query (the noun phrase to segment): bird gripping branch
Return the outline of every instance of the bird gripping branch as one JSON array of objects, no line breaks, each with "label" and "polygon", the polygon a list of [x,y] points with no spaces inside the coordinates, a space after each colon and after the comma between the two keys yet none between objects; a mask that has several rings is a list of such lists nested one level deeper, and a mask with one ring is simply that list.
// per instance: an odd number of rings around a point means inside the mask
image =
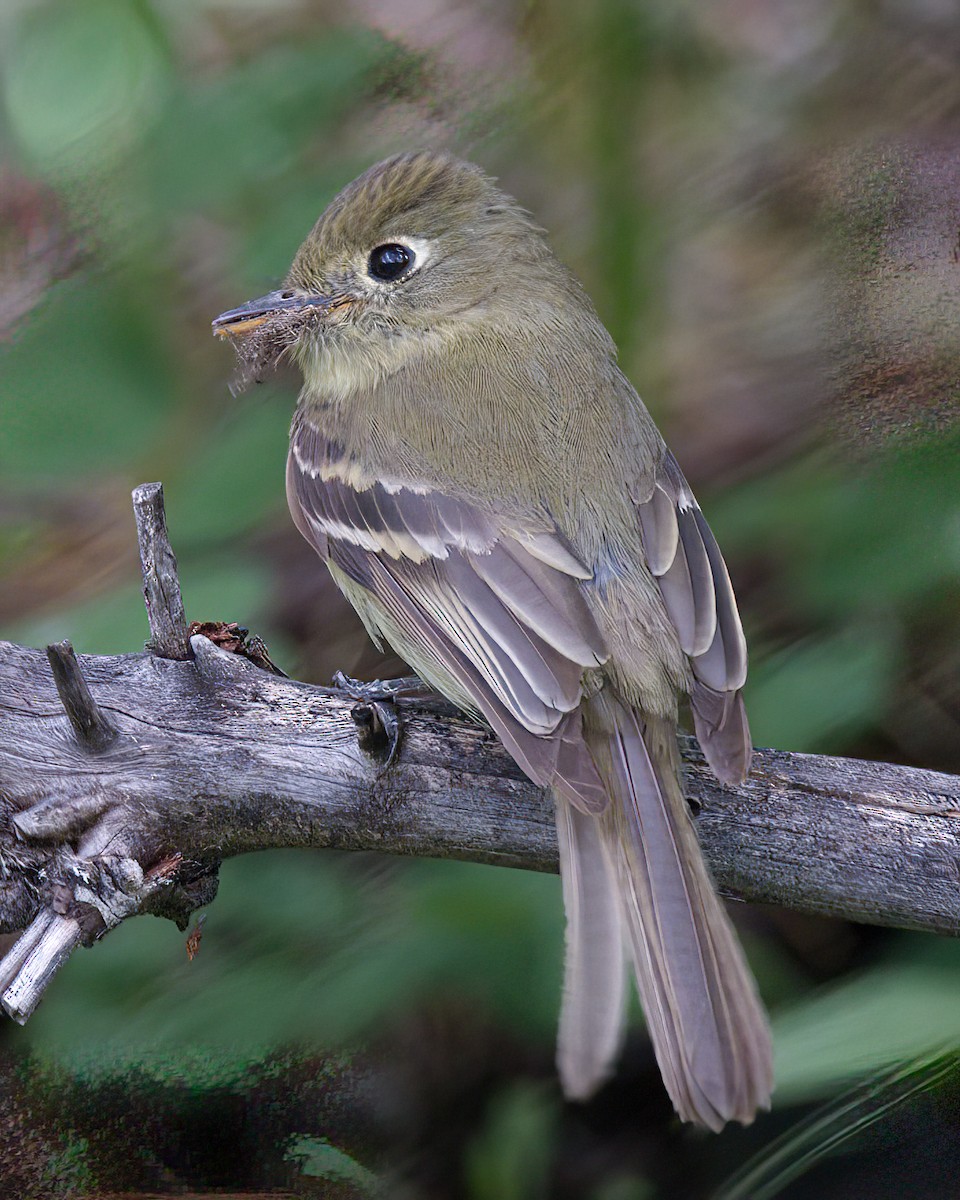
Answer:
[{"label": "bird gripping branch", "polygon": [[636,392],[617,366],[615,349],[581,285],[555,258],[534,220],[479,169],[443,153],[400,154],[369,169],[334,199],[300,248],[282,289],[218,316],[214,331],[232,341],[249,375],[286,356],[300,364],[305,381],[291,430],[286,489],[293,518],[378,642],[387,641],[433,688],[491,725],[529,778],[554,792],[567,926],[566,969],[558,1048],[560,1078],[569,1097],[588,1098],[610,1074],[623,1036],[626,963],[631,965],[665,1084],[680,1117],[717,1130],[731,1118],[748,1123],[771,1096],[771,1048],[767,1023],[736,936],[709,878],[681,790],[676,735],[679,697],[689,696],[697,736],[718,779],[737,784],[750,769],[751,745],[741,691],[746,675],[746,649],[731,583],[716,543],[680,470]]}]

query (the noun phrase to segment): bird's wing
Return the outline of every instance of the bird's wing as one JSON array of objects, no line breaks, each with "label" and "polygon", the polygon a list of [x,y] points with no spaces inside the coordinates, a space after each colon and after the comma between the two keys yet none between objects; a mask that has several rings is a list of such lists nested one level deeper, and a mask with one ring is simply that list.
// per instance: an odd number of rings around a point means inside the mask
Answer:
[{"label": "bird's wing", "polygon": [[704,516],[671,451],[666,451],[659,465],[651,493],[639,502],[638,510],[647,565],[658,582],[664,604],[690,662],[694,678],[691,701],[697,735],[711,768],[723,782],[740,783],[749,769],[752,751],[748,725],[740,691],[747,674],[747,651],[734,592],[724,560]]},{"label": "bird's wing", "polygon": [[605,791],[581,736],[581,681],[585,669],[596,667],[608,657],[603,638],[579,586],[590,574],[555,529],[510,527],[466,501],[424,486],[369,479],[303,419],[292,432],[287,479],[288,500],[297,526],[325,559],[362,590],[382,632],[428,679],[447,679],[485,716],[529,775],[539,784],[559,787],[578,808],[599,812],[606,803]]},{"label": "bird's wing", "polygon": [[[558,1063],[569,1095],[585,1097],[606,1077],[623,1032],[623,936],[628,935],[638,983],[668,1088],[681,1115],[716,1128],[731,1116],[747,1120],[769,1094],[768,1039],[746,969],[702,863],[676,777],[675,746],[663,763],[656,753],[673,735],[672,724],[659,732],[605,690],[584,699],[583,672],[604,663],[608,652],[580,585],[591,574],[546,519],[535,527],[495,517],[466,500],[411,481],[373,480],[302,419],[292,431],[287,494],[295,521],[376,628],[426,677],[484,714],[523,770],[538,784],[554,787],[565,901],[568,911],[567,962]],[[667,576],[682,547],[694,617],[682,629],[695,661],[710,662],[715,640],[730,619],[712,592],[713,627],[699,629],[697,606],[712,559],[698,525],[686,526],[687,504],[676,503],[673,554],[659,577]],[[675,605],[666,579],[665,602],[679,630],[685,617]],[[700,558],[694,552],[693,531],[700,537]],[[668,524],[661,516],[650,533]]]}]

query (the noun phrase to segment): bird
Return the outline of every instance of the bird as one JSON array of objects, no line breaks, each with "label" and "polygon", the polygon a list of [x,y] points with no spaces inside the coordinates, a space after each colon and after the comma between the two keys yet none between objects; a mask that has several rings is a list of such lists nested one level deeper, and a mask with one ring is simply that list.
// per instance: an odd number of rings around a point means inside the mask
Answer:
[{"label": "bird", "polygon": [[564,979],[557,1046],[558,1073],[568,1099],[587,1101],[612,1074],[623,1042],[628,971],[631,967],[664,1084],[679,1118],[717,1131],[731,1119],[746,1124],[771,1101],[772,1053],[768,1021],[737,936],[713,885],[682,790],[677,732],[680,700],[686,697],[705,760],[722,784],[737,785],[749,773],[752,747],[742,694],[747,668],[746,643],[727,567],[690,487],[642,401],[618,365],[616,348],[580,281],[557,259],[535,218],[479,167],[438,149],[395,153],[362,174],[333,198],[297,252],[281,289],[219,315],[212,328],[234,345],[248,377],[285,358],[298,364],[304,380],[291,428],[285,485],[292,518],[379,645],[388,644],[436,691],[494,730],[526,776],[553,794],[566,922]]}]

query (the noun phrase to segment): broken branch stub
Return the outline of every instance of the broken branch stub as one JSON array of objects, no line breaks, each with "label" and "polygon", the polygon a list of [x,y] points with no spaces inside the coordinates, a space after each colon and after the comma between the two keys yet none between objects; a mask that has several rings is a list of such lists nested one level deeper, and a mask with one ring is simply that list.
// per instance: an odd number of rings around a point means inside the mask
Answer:
[{"label": "broken branch stub", "polygon": [[162,483],[140,484],[132,493],[143,579],[143,591],[151,633],[149,648],[161,657],[183,660],[189,657],[187,625],[180,588],[176,558],[170,544],[166,523]]},{"label": "broken branch stub", "polygon": [[72,644],[67,640],[47,646],[47,652],[59,696],[76,734],[81,743],[95,753],[106,749],[117,736],[116,728],[104,715],[94,700],[76,657]]}]

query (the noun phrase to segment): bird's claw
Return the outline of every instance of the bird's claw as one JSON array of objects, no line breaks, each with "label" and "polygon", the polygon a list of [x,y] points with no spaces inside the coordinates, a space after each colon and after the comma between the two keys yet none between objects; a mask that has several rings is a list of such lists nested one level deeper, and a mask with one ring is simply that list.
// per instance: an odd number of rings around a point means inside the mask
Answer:
[{"label": "bird's claw", "polygon": [[418,676],[410,676],[387,680],[361,681],[348,676],[343,671],[336,671],[333,677],[333,687],[359,702],[392,702],[401,697],[412,697],[431,694],[431,690]]},{"label": "bird's claw", "polygon": [[356,701],[350,713],[358,729],[358,741],[362,751],[378,761],[384,769],[394,763],[399,750],[402,733],[402,724],[395,702],[399,697],[426,694],[429,690],[418,677],[412,676],[389,680],[361,681],[352,678],[338,670],[333,677],[333,688]]},{"label": "bird's claw", "polygon": [[399,749],[402,728],[399,716],[393,703],[381,701],[357,703],[351,710],[351,716],[357,726],[358,742],[361,750],[379,762],[383,768],[389,767],[395,760]]}]

